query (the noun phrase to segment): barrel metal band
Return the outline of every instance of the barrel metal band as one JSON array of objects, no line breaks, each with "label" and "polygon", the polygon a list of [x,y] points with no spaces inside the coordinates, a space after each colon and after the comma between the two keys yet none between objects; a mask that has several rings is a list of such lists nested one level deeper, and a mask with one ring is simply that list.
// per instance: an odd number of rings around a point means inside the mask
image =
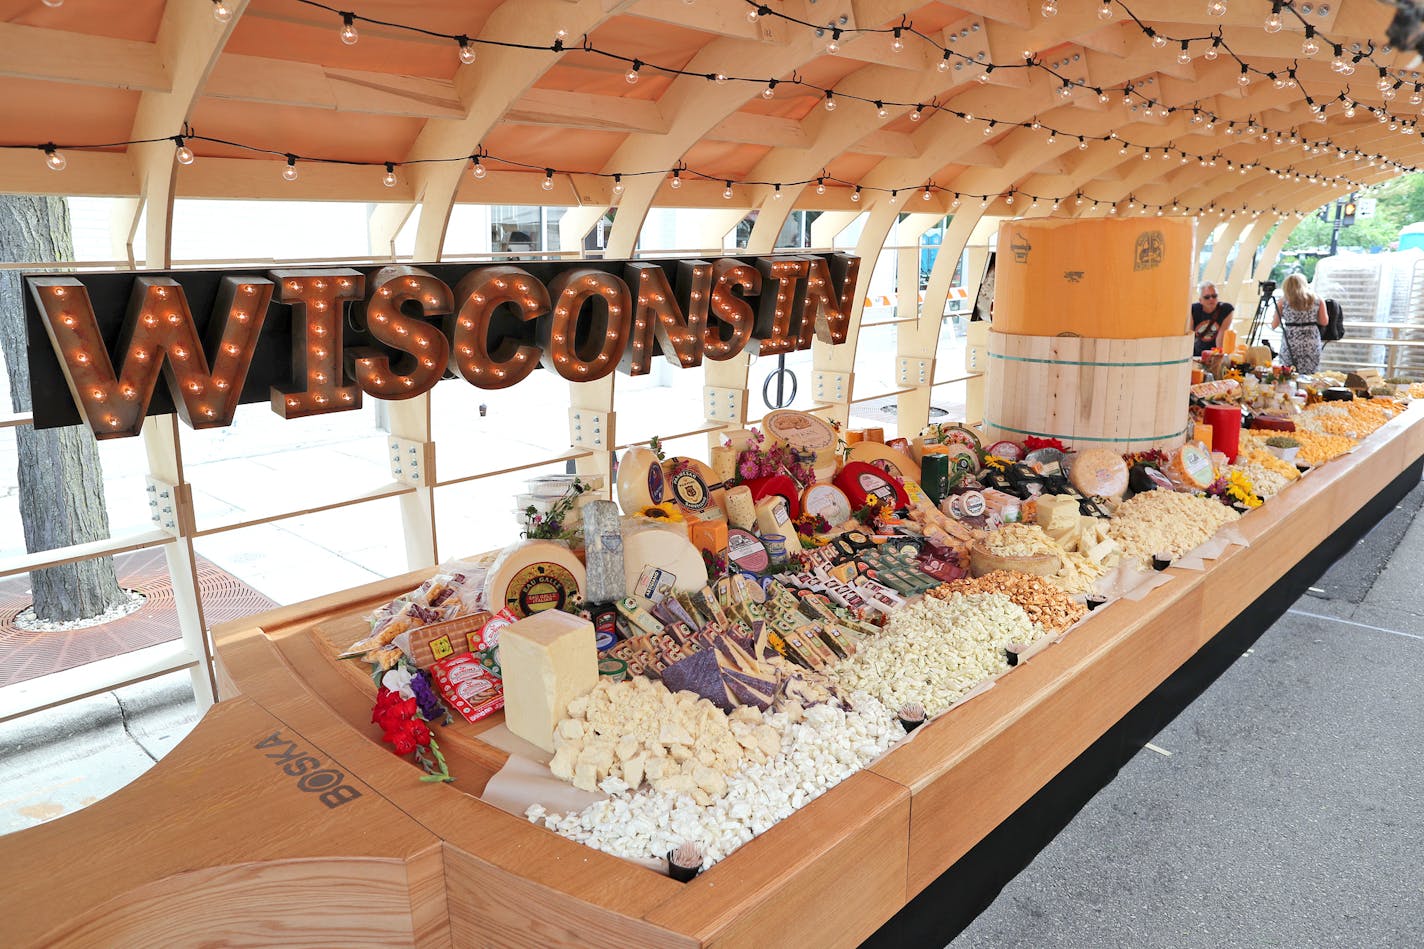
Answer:
[{"label": "barrel metal band", "polygon": [[990,352],[989,357],[995,359],[1029,363],[1055,365],[1122,367],[1145,367],[1181,365],[1191,362],[1191,357],[1172,360],[1144,362],[1113,362],[1079,361],[1013,356]]},{"label": "barrel metal band", "polygon": [[1163,440],[1173,438],[1182,435],[1187,431],[1185,427],[1177,432],[1154,436],[1144,436],[1113,438],[1042,432],[1020,429],[998,423],[985,417],[983,424],[987,427],[991,427],[1016,434],[1040,437],[1054,438],[1067,442],[1077,442],[1086,441],[1095,442],[1126,443]]}]

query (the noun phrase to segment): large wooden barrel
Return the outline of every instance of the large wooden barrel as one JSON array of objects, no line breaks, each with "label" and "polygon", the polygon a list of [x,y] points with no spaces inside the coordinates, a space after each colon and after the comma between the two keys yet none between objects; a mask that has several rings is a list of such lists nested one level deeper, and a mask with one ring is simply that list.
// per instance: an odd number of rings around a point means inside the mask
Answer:
[{"label": "large wooden barrel", "polygon": [[1188,332],[1193,273],[1194,222],[1189,218],[1153,218],[1066,220],[1011,220],[1001,225],[998,235],[993,327],[997,332],[1034,336],[1053,336],[1067,331],[1083,337],[1122,339],[1165,337]]},{"label": "large wooden barrel", "polygon": [[1190,334],[1142,339],[1102,339],[1078,337],[1012,335],[995,331],[989,334],[986,399],[983,424],[988,440],[1022,441],[1027,435],[1058,438],[1073,448],[1105,447],[1124,452],[1152,448],[1170,448],[1183,444],[1188,426],[1188,392],[1193,339]]}]

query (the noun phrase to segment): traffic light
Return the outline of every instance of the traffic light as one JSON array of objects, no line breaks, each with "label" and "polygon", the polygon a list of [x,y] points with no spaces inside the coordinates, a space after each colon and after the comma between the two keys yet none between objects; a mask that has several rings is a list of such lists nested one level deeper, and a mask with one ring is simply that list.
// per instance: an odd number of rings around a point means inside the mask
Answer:
[{"label": "traffic light", "polygon": [[1357,210],[1357,205],[1355,201],[1348,201],[1343,205],[1341,219],[1342,226],[1350,226],[1354,224]]}]

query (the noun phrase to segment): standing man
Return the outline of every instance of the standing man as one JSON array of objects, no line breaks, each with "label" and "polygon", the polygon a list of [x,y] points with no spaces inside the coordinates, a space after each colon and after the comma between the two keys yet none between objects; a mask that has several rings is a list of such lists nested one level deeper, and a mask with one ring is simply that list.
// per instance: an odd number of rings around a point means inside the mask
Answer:
[{"label": "standing man", "polygon": [[1232,304],[1224,302],[1219,302],[1216,287],[1210,282],[1200,284],[1199,290],[1200,298],[1191,308],[1192,329],[1194,334],[1194,355],[1199,356],[1206,350],[1220,347],[1226,331],[1230,326],[1234,311]]}]

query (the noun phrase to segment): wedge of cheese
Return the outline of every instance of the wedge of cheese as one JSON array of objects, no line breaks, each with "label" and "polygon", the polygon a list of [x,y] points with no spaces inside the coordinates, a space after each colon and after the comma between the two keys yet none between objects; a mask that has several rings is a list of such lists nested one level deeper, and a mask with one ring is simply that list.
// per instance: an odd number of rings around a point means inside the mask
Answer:
[{"label": "wedge of cheese", "polygon": [[554,729],[566,715],[569,702],[591,691],[598,683],[598,660],[593,627],[589,621],[558,610],[547,610],[512,624],[501,634],[500,657],[504,683],[506,726],[516,735],[549,752],[554,752]]}]

